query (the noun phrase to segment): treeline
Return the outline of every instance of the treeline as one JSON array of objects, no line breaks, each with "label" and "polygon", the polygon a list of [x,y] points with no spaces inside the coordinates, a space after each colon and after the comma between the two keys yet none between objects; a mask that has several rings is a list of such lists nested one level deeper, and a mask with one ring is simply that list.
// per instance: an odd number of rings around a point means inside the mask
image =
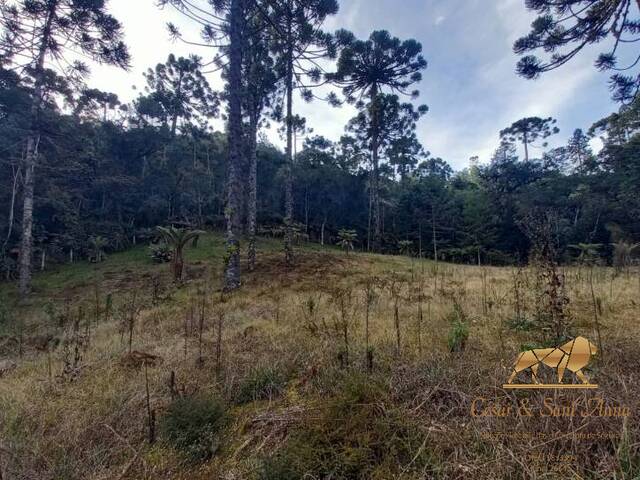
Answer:
[{"label": "treeline", "polygon": [[[114,251],[150,238],[156,225],[169,224],[190,228],[209,226],[225,230],[224,286],[228,291],[240,285],[240,257],[245,254],[247,268],[255,268],[257,233],[282,236],[287,265],[295,264],[294,243],[308,239],[333,244],[342,229],[361,250],[408,253],[455,261],[487,263],[512,263],[525,260],[530,246],[527,223],[543,215],[559,251],[566,257],[596,250],[606,260],[615,241],[631,249],[639,237],[637,134],[638,112],[633,78],[617,74],[612,82],[616,99],[631,104],[593,127],[588,135],[577,129],[565,147],[547,150],[541,158],[532,158],[530,146],[546,146],[545,139],[559,133],[553,118],[525,117],[500,131],[501,144],[488,166],[473,160],[466,170],[454,173],[444,160],[431,157],[416,138],[416,124],[429,108],[416,104],[417,86],[427,65],[419,42],[376,30],[363,40],[344,30],[324,32],[323,22],[339,10],[336,0],[218,0],[209,2],[161,0],[159,6],[169,6],[201,30],[201,39],[189,39],[173,24],[168,29],[175,41],[210,45],[212,61],[172,56],[145,73],[146,89],[132,104],[121,105],[116,95],[88,88],[84,82],[89,69],[78,56],[124,69],[131,63],[120,22],[109,14],[106,1],[44,0],[13,0],[0,3],[0,135],[2,266],[6,279],[18,275],[21,294],[29,293],[32,266],[49,258],[69,261],[105,245]],[[516,53],[557,48],[587,38],[621,34],[610,9],[590,9],[579,34],[543,46],[549,1],[530,7],[543,15],[529,36],[516,42]],[[346,102],[358,110],[339,140],[309,136],[306,121],[295,114],[294,94],[307,101],[323,101],[337,107]],[[546,64],[529,55],[519,62],[518,73],[532,78],[565,62]],[[259,135],[266,123],[281,123],[285,146],[283,153]],[[206,76],[212,69],[220,72],[226,84],[223,92],[212,91]],[[588,147],[589,134],[604,136],[605,148],[596,156]],[[211,119],[224,113],[225,134],[210,131]],[[601,70],[616,67],[615,57],[600,66]],[[525,158],[515,155],[521,142]]]},{"label": "treeline", "polygon": [[[541,158],[519,159],[514,144],[506,137],[489,164],[483,166],[472,159],[470,167],[456,173],[440,158],[403,158],[403,162],[386,150],[382,157],[380,177],[382,252],[407,253],[456,262],[510,264],[526,260],[530,245],[524,224],[538,211],[553,212],[555,234],[566,261],[582,253],[573,244],[601,244],[602,258],[609,259],[616,241],[637,241],[640,230],[640,200],[637,195],[640,178],[640,112],[636,104],[593,125],[592,135],[606,134],[606,147],[596,156],[588,147],[588,136],[577,129],[565,147],[548,150]],[[121,250],[155,237],[154,226],[169,224],[193,228],[224,228],[227,168],[226,136],[179,119],[180,131],[173,131],[171,118],[158,121],[150,112],[148,92],[130,106],[120,106],[112,95],[108,101],[84,101],[69,114],[50,106],[46,111],[46,135],[40,143],[39,182],[35,197],[34,237],[37,260],[65,262],[92,256],[92,238],[101,237],[108,241],[107,250]],[[373,250],[371,172],[352,136],[346,135],[335,142],[314,135],[307,138],[293,160],[294,240],[336,244],[339,229],[354,229],[357,233],[356,249]],[[22,172],[25,143],[23,133],[29,95],[16,76],[4,72],[1,92],[3,121],[0,127],[2,186],[0,192],[4,279],[15,277],[20,232]],[[257,207],[258,231],[264,235],[283,237],[285,154],[263,139],[257,146]],[[246,231],[247,211],[245,191],[242,222]]]}]

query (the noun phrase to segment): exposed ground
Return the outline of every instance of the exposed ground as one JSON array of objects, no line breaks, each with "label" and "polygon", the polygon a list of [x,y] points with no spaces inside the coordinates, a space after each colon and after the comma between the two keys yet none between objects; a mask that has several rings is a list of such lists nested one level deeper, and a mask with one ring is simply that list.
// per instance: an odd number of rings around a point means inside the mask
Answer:
[{"label": "exposed ground", "polygon": [[[533,325],[535,297],[532,271],[515,269],[438,264],[401,257],[353,254],[313,246],[299,247],[296,269],[286,270],[276,240],[262,240],[258,270],[245,276],[242,290],[224,298],[218,289],[222,254],[222,237],[210,234],[187,253],[187,280],[181,287],[171,283],[168,264],[153,265],[144,247],[111,256],[102,265],[74,264],[37,275],[31,304],[18,306],[12,286],[1,284],[0,365],[6,370],[0,379],[0,479],[271,479],[573,478],[640,479],[640,364],[639,329],[640,276],[637,271],[618,273],[600,266],[593,271],[593,297],[587,268],[564,269],[572,334],[586,336],[603,348],[585,373],[600,387],[596,390],[506,391],[501,388],[518,351],[540,345],[546,336]],[[477,397],[515,408],[524,397],[534,406],[542,405],[546,396],[557,406],[601,397],[608,405],[629,407],[629,417],[472,417],[470,408]],[[166,419],[181,407],[183,399],[213,399],[225,413],[213,431],[197,432],[193,441],[176,441]],[[460,352],[450,353],[450,335],[468,326],[468,338]],[[370,283],[369,350],[365,341],[366,287]],[[156,442],[149,444],[149,409],[155,417]],[[602,337],[597,341],[593,299]],[[584,438],[585,433],[599,433],[602,438]]]}]

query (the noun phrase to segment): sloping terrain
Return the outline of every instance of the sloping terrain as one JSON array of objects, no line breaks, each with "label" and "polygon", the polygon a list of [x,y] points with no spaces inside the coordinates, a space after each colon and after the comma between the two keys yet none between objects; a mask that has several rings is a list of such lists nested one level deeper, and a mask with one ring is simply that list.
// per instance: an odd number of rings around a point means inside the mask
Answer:
[{"label": "sloping terrain", "polygon": [[[595,268],[593,298],[587,269],[566,268],[567,317],[573,332],[597,342],[594,308],[600,327],[602,350],[585,371],[599,386],[598,391],[506,391],[502,388],[518,351],[544,343],[545,333],[535,326],[535,279],[531,270],[453,265],[400,257],[352,253],[299,245],[295,269],[286,269],[277,240],[261,240],[258,269],[245,275],[241,290],[225,296],[219,290],[223,243],[219,235],[208,235],[187,252],[187,277],[183,285],[172,284],[168,264],[152,264],[145,247],[112,256],[99,265],[75,264],[37,275],[31,304],[17,306],[11,286],[0,287],[3,320],[0,326],[0,473],[10,479],[254,479],[589,478],[636,478],[640,474],[638,408],[640,404],[638,330],[639,274]],[[480,397],[485,405],[517,406],[522,397],[539,406],[546,396],[561,405],[601,398],[609,404],[628,406],[631,417],[592,416],[557,417],[471,416],[473,401]],[[580,434],[609,431],[608,438],[584,440]],[[520,436],[516,433],[544,432],[548,437]],[[576,382],[568,371],[565,382]],[[516,381],[529,381],[525,372]]]}]

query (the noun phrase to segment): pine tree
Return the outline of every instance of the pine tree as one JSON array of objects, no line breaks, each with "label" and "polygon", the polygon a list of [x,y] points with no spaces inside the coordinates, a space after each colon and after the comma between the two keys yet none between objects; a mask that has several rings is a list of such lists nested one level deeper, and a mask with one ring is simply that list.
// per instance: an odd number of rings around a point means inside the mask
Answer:
[{"label": "pine tree", "polygon": [[284,219],[285,227],[284,244],[286,263],[290,266],[294,262],[293,241],[293,139],[294,135],[293,92],[295,88],[301,90],[304,99],[310,101],[313,97],[312,88],[319,85],[322,73],[318,65],[318,60],[333,56],[335,52],[331,37],[320,29],[328,16],[335,14],[338,10],[337,0],[271,0],[267,2],[269,19],[272,29],[273,40],[272,45],[277,58],[276,68],[284,84],[284,119],[286,127],[286,148],[285,153],[287,160],[285,167],[285,214]]},{"label": "pine tree", "polygon": [[[525,161],[529,161],[529,146],[539,138],[545,139],[554,134],[558,134],[559,130],[555,125],[556,120],[551,117],[544,118],[536,117],[527,117],[514,122],[510,127],[503,129],[500,133],[500,138],[512,142],[518,141],[523,144],[525,153]],[[542,146],[546,146],[545,142]]]},{"label": "pine tree", "polygon": [[[540,15],[533,21],[530,33],[514,42],[514,51],[518,54],[541,50],[550,55],[549,59],[545,61],[533,55],[524,55],[517,64],[517,73],[526,78],[537,78],[540,74],[557,68],[567,63],[585,48],[595,44],[612,45],[608,50],[600,54],[595,63],[596,67],[602,71],[611,70],[619,73],[612,74],[610,85],[614,100],[627,103],[635,98],[640,88],[636,42],[640,39],[640,20],[639,16],[640,4],[639,0],[525,0],[526,7]],[[603,42],[608,37],[612,38],[612,42]],[[621,65],[619,58],[625,59]]]},{"label": "pine tree", "polygon": [[257,194],[257,136],[264,110],[270,106],[277,87],[277,78],[274,68],[274,62],[269,51],[270,38],[265,27],[269,22],[261,16],[255,16],[249,27],[256,33],[244,37],[243,75],[244,79],[244,116],[247,122],[246,137],[247,161],[248,165],[247,200],[247,233],[248,237],[247,256],[247,264],[250,271],[255,270],[256,260]]},{"label": "pine tree", "polygon": [[339,44],[343,47],[340,54],[336,71],[328,75],[328,79],[341,87],[348,102],[355,103],[359,97],[365,96],[369,97],[370,145],[372,169],[372,195],[374,230],[373,241],[375,250],[380,247],[382,230],[379,187],[380,174],[379,169],[380,136],[383,123],[380,118],[380,95],[386,88],[394,93],[401,93],[417,97],[419,91],[407,92],[410,86],[421,80],[421,72],[428,64],[421,54],[422,48],[420,43],[413,39],[402,41],[385,31],[374,31],[367,40],[357,40],[352,33],[343,30],[336,33]]}]

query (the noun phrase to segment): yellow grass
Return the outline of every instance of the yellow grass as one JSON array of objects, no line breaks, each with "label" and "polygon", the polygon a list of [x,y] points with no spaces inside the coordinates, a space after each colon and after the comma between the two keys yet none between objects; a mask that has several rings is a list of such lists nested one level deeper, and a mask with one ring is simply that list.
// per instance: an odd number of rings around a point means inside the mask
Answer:
[{"label": "yellow grass", "polygon": [[[330,399],[338,398],[351,375],[360,374],[384,385],[383,407],[409,420],[424,441],[415,456],[428,452],[430,465],[417,472],[414,462],[369,467],[370,478],[608,478],[634,478],[638,473],[638,369],[640,365],[638,310],[640,283],[638,272],[616,274],[612,269],[599,267],[594,271],[594,291],[599,302],[603,355],[595,360],[587,374],[600,387],[595,393],[611,402],[631,407],[631,419],[521,419],[475,418],[470,415],[471,401],[479,396],[500,402],[516,402],[526,394],[532,403],[551,395],[555,401],[585,400],[590,392],[507,392],[501,388],[520,346],[544,339],[539,331],[513,328],[514,309],[513,278],[516,269],[442,264],[405,258],[299,248],[296,267],[289,271],[282,263],[282,255],[272,250],[262,253],[257,271],[245,275],[243,289],[223,299],[218,288],[220,257],[204,258],[191,265],[188,282],[179,288],[170,283],[168,265],[146,265],[141,269],[81,280],[64,288],[74,293],[69,311],[74,319],[80,305],[89,324],[90,344],[83,350],[78,375],[62,375],[64,348],[60,345],[50,353],[33,349],[30,339],[47,334],[73,343],[71,321],[63,329],[51,324],[40,303],[11,310],[26,326],[23,333],[24,355],[19,359],[15,346],[16,330],[7,329],[0,343],[0,354],[15,361],[18,367],[0,379],[0,471],[8,478],[130,479],[217,478],[233,479],[260,478],[260,463],[284,449],[302,425],[316,418]],[[148,446],[144,368],[126,367],[120,362],[128,349],[127,332],[122,335],[123,318],[133,293],[137,291],[133,349],[161,357],[161,361],[148,369],[151,405],[159,419],[172,399],[167,380],[173,370],[181,395],[198,392],[221,397],[228,403],[231,420],[217,455],[203,464],[189,464],[162,439]],[[597,341],[588,269],[572,267],[564,269],[573,332]],[[287,373],[285,390],[275,398],[239,405],[233,401],[244,379],[258,367],[271,367]],[[464,352],[452,355],[447,346],[453,304],[457,302],[468,319],[469,337]],[[373,277],[384,280],[371,307],[370,340],[374,362],[373,372],[367,373],[364,328],[364,284]],[[487,440],[484,435],[495,430],[561,432],[551,440]],[[102,300],[111,292],[114,304],[112,319],[94,322],[93,303],[96,283]],[[570,453],[576,457],[569,462],[533,462],[525,457],[530,452]],[[337,299],[339,290],[350,289],[347,311],[348,365],[345,353],[344,327]],[[526,270],[525,318],[534,318],[533,272]],[[614,431],[615,439],[589,442],[576,440],[576,431]],[[204,362],[199,365],[198,310],[203,292],[207,303],[202,342]],[[216,372],[216,323],[222,310],[224,317],[221,372]],[[400,352],[389,281],[394,277],[399,284]],[[165,298],[153,306],[150,278],[160,277]],[[64,291],[51,286],[57,311],[65,310]],[[197,314],[187,333],[185,354],[185,317],[192,306]],[[418,291],[422,291],[423,326],[418,329]],[[312,315],[308,310],[310,298],[316,306]],[[38,294],[45,299],[49,293],[45,286]]]}]

